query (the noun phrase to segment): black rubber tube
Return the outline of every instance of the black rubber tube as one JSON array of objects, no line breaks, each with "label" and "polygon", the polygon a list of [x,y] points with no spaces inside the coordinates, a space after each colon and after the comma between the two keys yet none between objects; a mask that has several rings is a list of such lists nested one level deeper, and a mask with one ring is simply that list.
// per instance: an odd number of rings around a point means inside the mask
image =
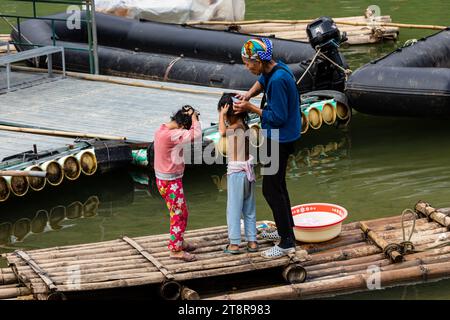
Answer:
[{"label": "black rubber tube", "polygon": [[450,27],[431,36],[421,39],[416,43],[408,47],[398,49],[382,58],[367,64],[355,71],[350,77],[347,83],[345,92],[348,98],[350,106],[360,112],[377,115],[388,116],[427,117],[450,116]]}]

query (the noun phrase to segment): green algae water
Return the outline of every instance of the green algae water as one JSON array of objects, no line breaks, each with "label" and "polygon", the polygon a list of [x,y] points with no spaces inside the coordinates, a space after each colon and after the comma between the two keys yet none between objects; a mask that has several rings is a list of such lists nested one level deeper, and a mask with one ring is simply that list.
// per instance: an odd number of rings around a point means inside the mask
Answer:
[{"label": "green algae water", "polygon": [[[324,125],[319,131],[309,130],[298,143],[296,153],[289,163],[287,181],[292,205],[310,202],[330,202],[343,206],[349,210],[348,222],[402,214],[403,209],[412,207],[419,200],[427,201],[437,207],[450,207],[450,132],[448,121],[432,119],[401,119],[371,116],[355,113],[348,131],[343,131]],[[93,177],[85,177],[74,182],[65,181],[61,187],[49,187],[38,193],[30,193],[23,199],[0,204],[0,252],[8,252],[18,249],[33,249],[109,240],[126,235],[131,237],[168,232],[169,216],[164,203],[156,190],[153,177],[144,170],[134,170]],[[291,1],[247,0],[246,19],[304,19],[322,16],[340,17],[361,15],[367,6],[375,4],[380,7],[382,15],[390,15],[395,23],[450,25],[450,3],[442,1],[379,1],[375,3],[364,1]],[[226,190],[225,167],[189,167],[184,176],[185,191],[190,211],[188,230],[225,224]],[[450,299],[450,280],[433,283],[402,287],[343,296],[352,299]],[[390,52],[407,40],[433,34],[431,30],[400,29],[400,41],[348,47],[341,50],[352,69]],[[257,215],[259,220],[272,219],[271,213],[262,195],[260,178],[257,182]],[[30,14],[29,4],[0,0],[0,12]],[[38,5],[38,14],[48,14],[63,11],[65,6]],[[9,32],[5,24],[0,24],[0,34]]]}]

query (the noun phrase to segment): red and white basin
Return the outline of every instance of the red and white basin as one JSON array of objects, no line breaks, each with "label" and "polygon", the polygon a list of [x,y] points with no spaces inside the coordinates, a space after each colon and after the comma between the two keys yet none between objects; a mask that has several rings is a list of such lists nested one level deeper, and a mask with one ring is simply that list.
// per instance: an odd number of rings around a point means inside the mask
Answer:
[{"label": "red and white basin", "polygon": [[297,241],[312,243],[328,241],[336,237],[340,234],[342,227],[342,223],[347,217],[348,213],[346,209],[338,205],[326,203],[309,203],[300,205],[291,208],[294,221],[294,233]]}]

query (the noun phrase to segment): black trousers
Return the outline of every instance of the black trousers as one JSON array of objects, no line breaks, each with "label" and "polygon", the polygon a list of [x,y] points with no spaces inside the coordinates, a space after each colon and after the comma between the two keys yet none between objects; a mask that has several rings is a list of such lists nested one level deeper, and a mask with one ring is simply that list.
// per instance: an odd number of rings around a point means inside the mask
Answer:
[{"label": "black trousers", "polygon": [[[286,184],[286,171],[289,155],[294,152],[294,142],[284,143],[277,143],[275,142],[273,147],[279,147],[279,166],[278,170],[275,174],[263,176],[263,195],[270,207],[281,239],[279,246],[283,248],[287,248],[295,246],[295,238],[293,230],[294,224],[293,217],[291,211],[291,205]],[[271,157],[273,153],[271,149],[271,142],[269,139],[268,144],[268,153]],[[271,164],[266,164],[265,167],[266,167]]]}]

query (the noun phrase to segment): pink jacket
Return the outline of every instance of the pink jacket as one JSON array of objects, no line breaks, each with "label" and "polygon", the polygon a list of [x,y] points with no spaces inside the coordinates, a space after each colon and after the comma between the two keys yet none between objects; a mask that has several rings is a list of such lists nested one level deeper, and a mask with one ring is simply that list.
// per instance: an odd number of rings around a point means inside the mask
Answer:
[{"label": "pink jacket", "polygon": [[162,175],[171,177],[174,179],[182,176],[185,168],[182,144],[190,143],[201,136],[202,134],[200,122],[195,122],[194,121],[190,130],[180,129],[170,129],[164,124],[161,125],[159,129],[155,132],[154,141],[154,167],[157,178],[159,173],[160,179]]}]

